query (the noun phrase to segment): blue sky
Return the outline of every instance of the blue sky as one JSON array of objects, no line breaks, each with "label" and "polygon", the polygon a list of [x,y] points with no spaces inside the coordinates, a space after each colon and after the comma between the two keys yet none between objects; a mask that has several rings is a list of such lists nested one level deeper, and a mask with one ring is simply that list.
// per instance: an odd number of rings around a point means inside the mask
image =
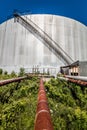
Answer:
[{"label": "blue sky", "polygon": [[52,14],[64,16],[71,18],[72,18],[79,21],[84,24],[87,25],[87,0],[0,0],[0,23],[5,22],[3,21],[7,20],[7,17],[10,17],[12,14],[15,8],[16,9],[20,11],[20,12],[24,12],[26,14],[28,12],[30,12],[32,14]]}]

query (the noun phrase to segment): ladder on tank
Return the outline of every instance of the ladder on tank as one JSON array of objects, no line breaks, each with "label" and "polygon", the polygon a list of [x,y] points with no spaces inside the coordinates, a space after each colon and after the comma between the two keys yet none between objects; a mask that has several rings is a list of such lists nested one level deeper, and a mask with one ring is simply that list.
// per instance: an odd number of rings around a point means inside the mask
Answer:
[{"label": "ladder on tank", "polygon": [[45,32],[37,25],[31,20],[27,18],[27,21],[25,16],[22,17],[19,13],[15,13],[12,15],[14,15],[16,22],[18,22],[23,26],[36,37],[42,42],[43,42],[45,46],[47,46],[50,51],[54,53],[57,57],[58,58],[63,61],[64,64],[72,64],[70,63],[74,62],[70,56],[55,42],[49,35]]}]

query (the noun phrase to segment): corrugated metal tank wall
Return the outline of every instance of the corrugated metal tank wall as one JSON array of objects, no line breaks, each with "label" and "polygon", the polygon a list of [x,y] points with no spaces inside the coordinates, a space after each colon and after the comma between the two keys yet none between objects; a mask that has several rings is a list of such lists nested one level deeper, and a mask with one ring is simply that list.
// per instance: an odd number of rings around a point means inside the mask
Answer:
[{"label": "corrugated metal tank wall", "polygon": [[[61,61],[54,56],[41,42],[21,25],[18,23],[14,23],[14,19],[10,19],[12,20],[9,20],[0,25],[0,67],[15,68],[23,66],[24,67],[31,67],[34,65],[40,65],[47,66],[45,65],[54,66],[58,66],[63,65],[62,61]],[[82,61],[87,60],[87,27],[84,25],[76,21],[75,20],[60,16],[52,15],[27,15],[26,18],[27,20],[27,16],[29,18],[35,23],[42,29],[55,41],[66,51],[73,60],[80,60]]]}]

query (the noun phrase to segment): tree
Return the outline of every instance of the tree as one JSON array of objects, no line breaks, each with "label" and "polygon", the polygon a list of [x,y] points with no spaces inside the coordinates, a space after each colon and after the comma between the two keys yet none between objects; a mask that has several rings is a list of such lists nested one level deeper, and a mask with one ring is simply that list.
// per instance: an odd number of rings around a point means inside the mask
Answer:
[{"label": "tree", "polygon": [[25,72],[25,69],[24,68],[20,68],[19,76],[24,76]]},{"label": "tree", "polygon": [[0,76],[3,72],[3,69],[0,68]]},{"label": "tree", "polygon": [[13,77],[17,76],[16,75],[16,74],[13,70],[11,73],[12,78]]}]

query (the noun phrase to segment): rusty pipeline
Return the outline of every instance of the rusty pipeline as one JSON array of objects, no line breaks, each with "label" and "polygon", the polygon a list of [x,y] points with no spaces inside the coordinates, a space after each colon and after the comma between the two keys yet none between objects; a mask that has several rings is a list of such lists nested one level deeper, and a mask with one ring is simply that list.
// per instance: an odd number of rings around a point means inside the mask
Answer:
[{"label": "rusty pipeline", "polygon": [[70,79],[69,77],[68,81],[74,83],[78,85],[85,86],[87,86],[87,81],[78,80],[74,79]]},{"label": "rusty pipeline", "polygon": [[24,77],[21,77],[10,79],[0,81],[0,86],[1,86],[11,83],[20,81],[27,78],[27,76],[22,76]]},{"label": "rusty pipeline", "polygon": [[40,85],[38,95],[37,112],[36,110],[35,124],[34,130],[53,130],[53,124],[52,126],[50,111],[48,106],[46,94],[43,83],[43,82],[42,78],[40,81]]}]

